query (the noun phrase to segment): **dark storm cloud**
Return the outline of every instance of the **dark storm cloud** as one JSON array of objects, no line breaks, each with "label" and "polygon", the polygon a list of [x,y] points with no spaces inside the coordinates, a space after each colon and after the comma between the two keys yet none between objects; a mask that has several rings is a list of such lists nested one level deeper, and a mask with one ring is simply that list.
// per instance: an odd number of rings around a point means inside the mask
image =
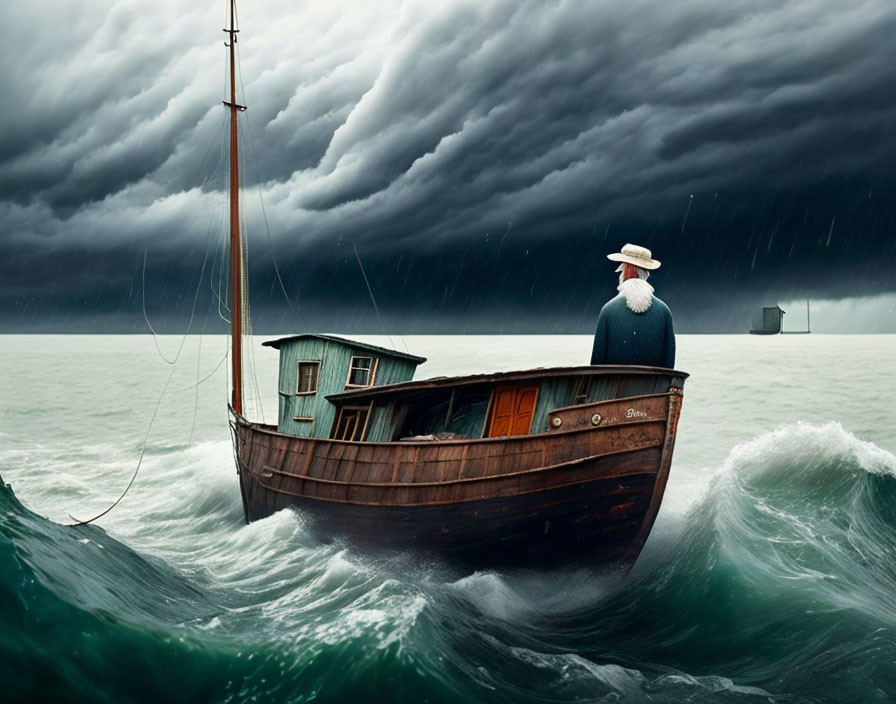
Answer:
[{"label": "dark storm cloud", "polygon": [[[459,326],[488,328],[503,315],[531,328],[569,329],[589,326],[595,302],[613,291],[604,253],[629,240],[648,245],[666,262],[660,281],[684,322],[737,329],[732,308],[748,307],[760,298],[794,295],[841,297],[896,290],[893,205],[896,99],[896,11],[887,0],[713,3],[636,1],[600,3],[491,2],[322,4],[296,8],[289,3],[242,4],[241,62],[252,144],[242,151],[246,199],[256,263],[253,276],[262,325],[282,325],[272,288],[272,266],[257,196],[259,190],[290,293],[306,301],[306,314],[337,309],[350,326],[370,319],[369,303],[351,244],[357,243],[379,294],[401,325],[419,326],[434,312],[462,315]],[[185,12],[173,0],[153,7],[67,3],[4,7],[1,18],[9,33],[0,55],[15,76],[0,135],[0,209],[4,320],[23,328],[62,318],[120,314],[123,329],[133,325],[144,248],[162,309],[178,320],[209,241],[217,248],[223,187],[223,6]]]}]

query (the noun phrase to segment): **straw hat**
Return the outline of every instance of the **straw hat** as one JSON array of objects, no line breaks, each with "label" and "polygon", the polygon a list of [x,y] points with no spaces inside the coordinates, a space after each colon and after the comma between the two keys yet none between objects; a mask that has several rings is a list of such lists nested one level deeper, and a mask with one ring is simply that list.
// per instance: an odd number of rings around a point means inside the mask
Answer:
[{"label": "straw hat", "polygon": [[626,244],[622,248],[620,253],[613,253],[606,256],[610,261],[625,262],[647,270],[655,270],[661,266],[661,261],[652,259],[651,250],[632,244]]}]

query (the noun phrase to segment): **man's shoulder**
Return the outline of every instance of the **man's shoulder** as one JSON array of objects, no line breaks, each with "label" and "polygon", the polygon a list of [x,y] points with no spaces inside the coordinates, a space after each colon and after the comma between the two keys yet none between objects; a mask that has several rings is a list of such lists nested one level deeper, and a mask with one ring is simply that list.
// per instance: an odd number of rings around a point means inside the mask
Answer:
[{"label": "man's shoulder", "polygon": [[669,308],[666,303],[659,298],[654,296],[653,300],[653,304],[658,308],[658,310],[662,311],[667,314],[671,315],[671,312]]},{"label": "man's shoulder", "polygon": [[626,308],[624,297],[620,294],[612,298],[604,304],[601,310],[601,314],[606,313],[608,314]]}]

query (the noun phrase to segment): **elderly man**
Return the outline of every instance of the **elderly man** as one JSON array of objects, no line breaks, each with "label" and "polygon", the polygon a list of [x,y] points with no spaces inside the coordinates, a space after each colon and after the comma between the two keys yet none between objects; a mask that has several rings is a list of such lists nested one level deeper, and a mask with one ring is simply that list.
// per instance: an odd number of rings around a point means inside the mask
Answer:
[{"label": "elderly man", "polygon": [[599,315],[591,360],[591,365],[604,364],[641,365],[669,368],[673,368],[675,360],[675,340],[671,313],[665,303],[653,295],[654,288],[647,282],[650,271],[659,268],[662,263],[653,259],[649,249],[627,243],[619,253],[608,254],[609,260],[622,263],[616,270],[620,275],[618,290],[619,294],[604,305]]}]

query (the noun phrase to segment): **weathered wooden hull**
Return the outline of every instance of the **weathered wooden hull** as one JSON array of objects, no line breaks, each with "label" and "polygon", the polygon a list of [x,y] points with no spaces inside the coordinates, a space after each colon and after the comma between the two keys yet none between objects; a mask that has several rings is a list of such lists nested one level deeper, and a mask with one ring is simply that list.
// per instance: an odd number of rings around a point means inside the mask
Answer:
[{"label": "weathered wooden hull", "polygon": [[631,563],[638,556],[656,517],[669,473],[682,392],[674,387],[669,392],[557,409],[563,430],[514,437],[425,442],[347,442],[286,436],[268,427],[235,419],[234,427],[241,486],[247,521],[257,520],[289,506],[305,514],[318,535],[343,537],[360,544],[390,550],[421,550],[467,566],[539,566],[583,560],[593,563]]}]

